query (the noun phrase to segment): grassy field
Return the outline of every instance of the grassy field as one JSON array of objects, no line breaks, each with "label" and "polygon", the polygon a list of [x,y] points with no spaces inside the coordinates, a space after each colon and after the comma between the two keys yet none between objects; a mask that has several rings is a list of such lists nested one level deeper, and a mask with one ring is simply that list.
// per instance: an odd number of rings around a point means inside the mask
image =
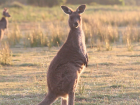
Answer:
[{"label": "grassy field", "polygon": [[[140,70],[139,72],[140,64],[140,27],[139,29],[140,21],[140,8],[138,7],[105,6],[87,6],[87,9],[83,15],[83,28],[86,36],[86,40],[87,48],[89,56],[89,62],[88,66],[83,73],[79,82],[76,92],[76,105],[139,105],[140,101]],[[68,21],[68,16],[64,14],[60,7],[56,7],[50,8],[45,7],[41,8],[37,7],[24,6],[21,8],[16,8],[11,6],[9,9],[9,13],[11,13],[12,18],[9,19],[9,26],[4,38],[2,42],[3,43],[8,43],[10,47],[7,46],[7,44],[0,49],[0,105],[35,105],[41,101],[45,96],[47,92],[46,74],[48,66],[53,58],[56,54],[60,47],[64,42],[67,37],[69,29],[67,19]],[[59,99],[52,105],[60,105],[60,99]],[[76,9],[77,6],[70,5],[70,7]]]},{"label": "grassy field", "polygon": [[[114,46],[113,51],[106,51],[103,49],[99,53],[96,48],[88,49],[89,57],[89,66],[85,70],[81,77],[76,93],[76,105],[139,105],[140,101],[140,70],[139,72],[140,64],[140,44],[137,44],[134,51],[128,52],[125,46]],[[47,92],[46,77],[46,72],[50,62],[54,56],[57,52],[59,48],[53,48],[49,51],[45,46],[41,48],[13,48],[11,49],[13,53],[12,64],[11,66],[4,66],[0,68],[0,105],[35,105],[41,101],[44,97]],[[56,105],[60,105],[60,99],[53,104]]]}]

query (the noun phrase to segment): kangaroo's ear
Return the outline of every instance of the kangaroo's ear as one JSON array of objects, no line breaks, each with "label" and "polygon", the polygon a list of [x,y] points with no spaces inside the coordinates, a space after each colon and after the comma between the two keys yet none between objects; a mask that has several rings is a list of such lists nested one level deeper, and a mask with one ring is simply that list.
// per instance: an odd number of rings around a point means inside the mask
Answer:
[{"label": "kangaroo's ear", "polygon": [[77,12],[81,14],[82,13],[83,13],[86,7],[85,3],[84,5],[79,6],[76,11]]},{"label": "kangaroo's ear", "polygon": [[66,14],[70,14],[74,11],[73,10],[66,6],[61,6],[62,9]]}]

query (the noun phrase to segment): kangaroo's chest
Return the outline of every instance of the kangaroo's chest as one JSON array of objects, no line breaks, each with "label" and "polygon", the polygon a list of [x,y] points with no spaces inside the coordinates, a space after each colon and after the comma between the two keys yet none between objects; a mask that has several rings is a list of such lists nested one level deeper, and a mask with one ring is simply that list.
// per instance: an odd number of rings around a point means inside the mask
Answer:
[{"label": "kangaroo's chest", "polygon": [[4,25],[5,30],[6,29],[8,24],[7,21],[6,21]]},{"label": "kangaroo's chest", "polygon": [[86,50],[85,41],[85,37],[83,36],[79,36],[78,40],[79,44],[79,53],[82,53],[84,56],[86,54]]}]

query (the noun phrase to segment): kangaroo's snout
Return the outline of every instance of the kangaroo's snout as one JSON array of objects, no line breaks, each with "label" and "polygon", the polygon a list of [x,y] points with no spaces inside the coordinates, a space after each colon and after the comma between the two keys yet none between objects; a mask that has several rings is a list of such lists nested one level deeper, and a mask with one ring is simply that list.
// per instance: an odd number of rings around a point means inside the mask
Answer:
[{"label": "kangaroo's snout", "polygon": [[78,28],[78,22],[75,22],[73,25],[73,27]]}]

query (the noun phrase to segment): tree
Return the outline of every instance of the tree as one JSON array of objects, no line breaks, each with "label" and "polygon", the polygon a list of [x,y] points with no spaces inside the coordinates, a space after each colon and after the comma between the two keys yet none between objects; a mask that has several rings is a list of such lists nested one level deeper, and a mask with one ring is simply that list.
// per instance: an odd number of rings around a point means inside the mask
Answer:
[{"label": "tree", "polygon": [[66,0],[46,0],[48,6],[50,7],[58,5],[62,5],[62,4],[66,3]]},{"label": "tree", "polygon": [[6,3],[8,1],[6,0],[0,0],[0,5]]},{"label": "tree", "polygon": [[64,2],[65,4],[67,0],[28,0],[28,3],[32,5],[39,6],[49,6],[50,7],[64,4]]},{"label": "tree", "polygon": [[98,4],[107,5],[124,5],[124,0],[67,0],[67,3],[72,4],[89,4],[93,2]]}]

